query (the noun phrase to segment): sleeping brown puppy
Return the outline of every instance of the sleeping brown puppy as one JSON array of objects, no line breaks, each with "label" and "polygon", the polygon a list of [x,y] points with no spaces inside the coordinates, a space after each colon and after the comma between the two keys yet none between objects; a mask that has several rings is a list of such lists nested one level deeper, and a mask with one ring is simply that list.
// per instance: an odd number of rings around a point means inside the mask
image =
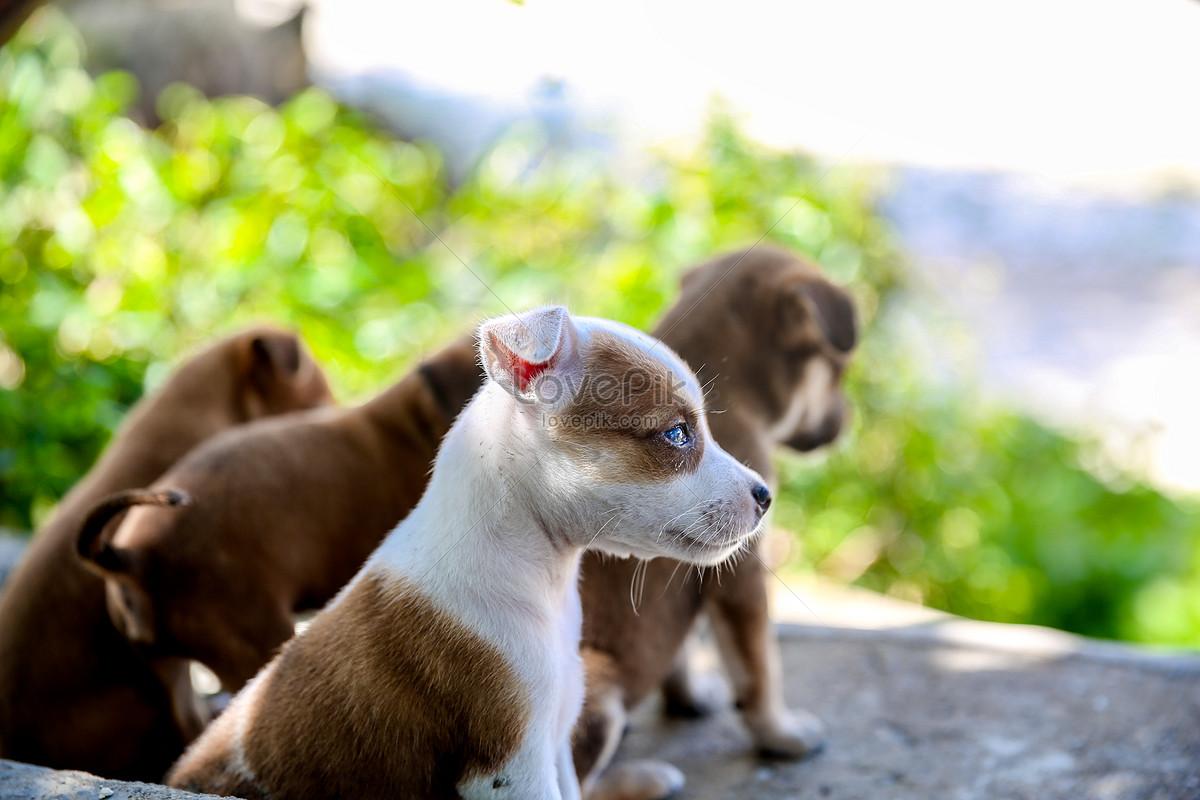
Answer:
[{"label": "sleeping brown puppy", "polygon": [[[646,563],[637,581],[647,587],[635,609],[630,595],[639,561],[590,551],[582,565],[583,651],[588,677],[585,711],[576,727],[575,762],[586,795],[592,798],[662,798],[681,788],[682,776],[672,766],[654,761],[615,767],[600,777],[619,740],[629,710],[663,682],[669,707],[690,704],[678,676],[669,675],[698,613],[707,612],[745,724],[760,750],[777,756],[802,757],[820,745],[823,734],[819,720],[806,712],[789,712],[784,705],[777,645],[769,617],[763,565],[754,551],[733,557],[716,578],[662,557]],[[782,250],[758,247],[716,259],[685,274],[681,299],[653,331],[693,367],[703,386],[711,383],[706,400],[713,436],[727,451],[770,481],[773,474],[770,451],[777,442],[806,452],[834,440],[841,428],[847,411],[839,381],[856,341],[856,324],[850,296],[825,280],[815,268]]]},{"label": "sleeping brown puppy", "polygon": [[332,401],[324,375],[295,335],[270,328],[258,328],[227,338],[183,364],[159,391],[141,401],[131,412],[97,464],[63,500],[51,521],[39,532],[0,596],[0,757],[60,768],[81,769],[114,778],[153,779],[160,777],[186,741],[199,732],[202,722],[193,708],[172,709],[168,686],[189,681],[186,664],[179,660],[146,661],[113,626],[104,605],[105,583],[80,563],[75,553],[79,528],[95,501],[111,492],[152,482],[195,445],[219,432],[256,418],[325,404]]},{"label": "sleeping brown puppy", "polygon": [[[78,551],[82,562],[106,580],[108,609],[118,629],[144,653],[199,661],[213,670],[227,690],[238,691],[293,633],[294,613],[323,606],[358,570],[368,555],[420,499],[441,440],[456,416],[483,383],[473,338],[465,337],[431,357],[396,384],[363,406],[349,409],[324,409],[282,420],[265,421],[218,436],[192,452],[147,489],[120,493],[101,502],[79,532]],[[107,522],[125,508],[130,510],[118,525]],[[192,695],[190,687],[181,687],[180,706]]]}]

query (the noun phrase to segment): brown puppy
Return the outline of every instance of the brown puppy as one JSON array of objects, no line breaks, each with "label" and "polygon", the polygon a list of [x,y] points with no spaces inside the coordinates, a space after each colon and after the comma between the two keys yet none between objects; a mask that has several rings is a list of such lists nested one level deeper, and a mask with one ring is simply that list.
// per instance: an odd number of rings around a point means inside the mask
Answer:
[{"label": "brown puppy", "polygon": [[0,598],[0,757],[62,768],[82,769],[115,778],[152,779],[160,777],[186,741],[197,734],[202,722],[190,708],[179,711],[185,730],[173,721],[167,685],[188,680],[186,665],[182,661],[148,662],[114,628],[104,607],[105,583],[82,566],[75,553],[79,528],[92,505],[104,494],[153,481],[196,444],[225,429],[259,417],[330,403],[332,399],[323,374],[294,334],[261,327],[226,339],[182,365],[159,391],[141,401],[130,414],[97,464],[61,503],[54,518],[38,533]]},{"label": "brown puppy", "polygon": [[[821,723],[808,712],[789,713],[784,705],[777,645],[769,618],[763,565],[754,551],[734,557],[721,574],[703,573],[664,557],[643,563],[590,551],[582,565],[583,651],[589,673],[585,710],[576,728],[575,762],[584,790],[593,798],[656,798],[679,789],[682,776],[669,765],[652,762],[614,769],[597,783],[620,738],[628,710],[666,680],[699,611],[707,611],[745,723],[762,752],[800,758],[821,744]],[[663,318],[654,333],[689,362],[704,385],[712,384],[706,400],[713,437],[732,455],[771,481],[771,447],[779,442],[805,452],[832,441],[840,431],[847,411],[839,382],[857,337],[851,297],[825,280],[816,269],[783,250],[759,247],[713,260],[685,274],[681,299]],[[690,705],[678,674],[664,687],[669,707]],[[647,587],[635,610],[629,593],[639,569],[638,583]]]},{"label": "brown puppy", "polygon": [[[236,691],[266,663],[293,633],[295,612],[322,607],[355,574],[371,551],[420,499],[441,439],[483,381],[472,337],[467,337],[439,352],[374,400],[354,409],[324,409],[282,420],[265,421],[220,435],[193,451],[147,489],[121,493],[100,504],[82,528],[77,545],[85,563],[106,579],[108,609],[118,629],[146,653],[199,661],[214,671],[226,689]],[[106,524],[115,514],[134,505],[119,526]],[[193,692],[184,686],[176,706],[185,704]]]}]

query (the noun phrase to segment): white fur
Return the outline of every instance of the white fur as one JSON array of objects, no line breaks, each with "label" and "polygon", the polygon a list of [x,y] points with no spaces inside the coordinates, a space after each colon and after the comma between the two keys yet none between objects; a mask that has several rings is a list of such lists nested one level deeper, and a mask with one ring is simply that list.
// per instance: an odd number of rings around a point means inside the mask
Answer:
[{"label": "white fur", "polygon": [[265,681],[260,679],[272,669],[273,661],[261,669],[257,676],[249,681],[242,689],[219,718],[217,724],[231,728],[230,741],[231,758],[228,769],[250,784],[255,784],[257,779],[245,756],[245,744],[246,732],[252,719],[257,715],[258,694]]}]

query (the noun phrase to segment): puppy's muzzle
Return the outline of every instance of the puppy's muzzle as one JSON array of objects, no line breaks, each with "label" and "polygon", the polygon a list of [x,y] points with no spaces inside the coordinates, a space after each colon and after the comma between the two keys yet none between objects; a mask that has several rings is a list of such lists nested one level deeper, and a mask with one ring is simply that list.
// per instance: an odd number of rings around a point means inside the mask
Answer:
[{"label": "puppy's muzzle", "polygon": [[850,412],[844,396],[839,393],[835,402],[827,414],[814,429],[797,431],[792,437],[784,442],[785,445],[800,452],[809,452],[832,443],[838,437],[848,420]]}]

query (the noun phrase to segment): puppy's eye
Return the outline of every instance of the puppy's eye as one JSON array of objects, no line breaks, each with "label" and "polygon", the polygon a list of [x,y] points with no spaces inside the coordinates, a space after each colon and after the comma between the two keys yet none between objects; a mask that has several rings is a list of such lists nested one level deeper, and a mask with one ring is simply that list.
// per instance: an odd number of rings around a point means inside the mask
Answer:
[{"label": "puppy's eye", "polygon": [[663,432],[663,436],[668,442],[677,447],[683,447],[692,442],[692,433],[686,423],[681,423]]}]

